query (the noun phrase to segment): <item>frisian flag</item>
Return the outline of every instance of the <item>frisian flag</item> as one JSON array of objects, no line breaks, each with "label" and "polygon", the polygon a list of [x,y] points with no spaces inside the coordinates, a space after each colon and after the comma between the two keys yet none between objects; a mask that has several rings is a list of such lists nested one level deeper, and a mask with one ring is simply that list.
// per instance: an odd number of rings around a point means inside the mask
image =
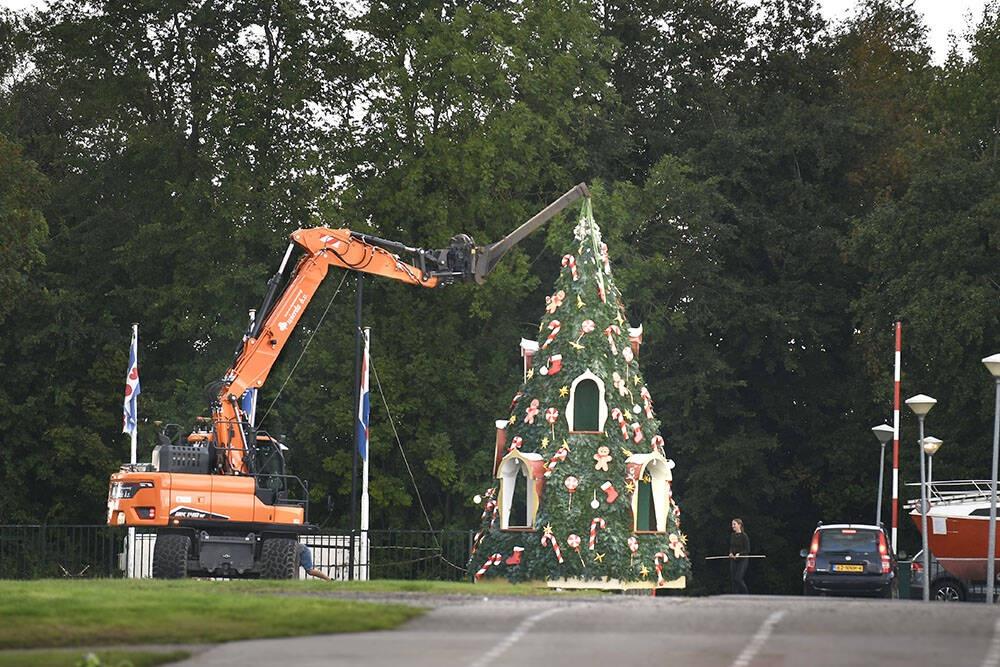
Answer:
[{"label": "frisian flag", "polygon": [[367,454],[369,434],[370,393],[369,388],[369,340],[368,331],[364,330],[364,336],[363,351],[360,372],[360,380],[359,401],[356,426],[357,432],[358,453],[362,461],[367,462]]},{"label": "frisian flag", "polygon": [[140,386],[137,356],[137,326],[133,326],[129,358],[124,395],[123,412],[123,433],[136,434],[137,424],[137,398],[140,393]]}]

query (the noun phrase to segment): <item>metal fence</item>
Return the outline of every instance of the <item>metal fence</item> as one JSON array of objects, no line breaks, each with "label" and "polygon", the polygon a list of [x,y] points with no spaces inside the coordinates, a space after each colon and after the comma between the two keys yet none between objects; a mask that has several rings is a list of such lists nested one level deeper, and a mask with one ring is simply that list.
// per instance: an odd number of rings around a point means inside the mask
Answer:
[{"label": "metal fence", "polygon": [[[156,535],[151,530],[135,529],[130,537],[128,529],[104,525],[0,525],[0,579],[29,579],[61,577],[117,578],[129,577],[150,578]],[[324,531],[303,535],[300,541],[310,547],[315,567],[337,580],[363,579],[461,580],[467,576],[464,569],[472,539],[471,531],[373,530],[368,532]]]}]

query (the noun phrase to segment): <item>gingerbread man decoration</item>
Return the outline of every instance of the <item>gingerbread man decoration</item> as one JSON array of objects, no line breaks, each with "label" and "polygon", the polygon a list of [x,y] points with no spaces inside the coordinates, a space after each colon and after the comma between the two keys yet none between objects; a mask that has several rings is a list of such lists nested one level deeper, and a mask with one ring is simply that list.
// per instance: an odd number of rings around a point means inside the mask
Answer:
[{"label": "gingerbread man decoration", "polygon": [[533,424],[535,418],[538,414],[540,410],[539,406],[540,404],[538,399],[533,399],[530,404],[525,413],[524,421],[529,424]]},{"label": "gingerbread man decoration", "polygon": [[608,472],[608,465],[612,458],[609,447],[603,445],[598,448],[597,452],[593,457],[596,462],[595,466],[595,470]]},{"label": "gingerbread man decoration", "polygon": [[674,557],[680,559],[685,557],[685,553],[683,545],[681,541],[676,534],[672,533],[669,536],[669,548],[673,550]]}]

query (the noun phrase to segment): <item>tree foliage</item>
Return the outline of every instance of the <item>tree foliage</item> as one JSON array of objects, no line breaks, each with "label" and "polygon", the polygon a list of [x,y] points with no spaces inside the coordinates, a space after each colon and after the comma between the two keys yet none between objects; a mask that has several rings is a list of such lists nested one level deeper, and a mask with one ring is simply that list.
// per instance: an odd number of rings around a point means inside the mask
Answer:
[{"label": "tree foliage", "polygon": [[[799,550],[816,520],[872,520],[878,446],[866,431],[891,415],[893,320],[903,319],[903,393],[938,397],[927,427],[945,441],[936,475],[983,477],[993,419],[991,385],[978,360],[999,350],[1000,13],[995,2],[968,29],[969,50],[933,64],[920,17],[902,0],[863,0],[843,25],[826,25],[812,0],[697,0],[365,3],[330,0],[140,2],[57,0],[31,13],[0,13],[0,368],[0,522],[101,522],[108,474],[128,453],[119,413],[130,322],[139,321],[142,377],[140,452],[148,457],[155,419],[186,424],[207,409],[203,387],[221,375],[293,229],[318,224],[364,231],[420,247],[443,248],[455,233],[468,233],[481,243],[497,240],[578,181],[590,181],[630,321],[644,324],[643,369],[677,473],[673,490],[685,514],[697,590],[719,590],[724,576],[702,566],[700,556],[725,552],[729,518],[740,515],[769,565],[750,569],[750,588],[794,591]],[[512,250],[486,284],[428,291],[366,279],[365,319],[373,328],[373,363],[379,377],[373,402],[373,525],[426,526],[410,470],[432,526],[472,528],[480,511],[469,499],[488,480],[494,427],[518,381],[517,341],[535,336],[535,309],[557,279],[559,222]],[[293,468],[310,479],[321,509],[312,518],[333,527],[348,525],[351,458],[354,276],[334,276],[321,291],[260,398],[265,428],[288,439]],[[902,480],[918,476],[913,422],[903,415]],[[398,454],[396,432],[409,456],[409,469]]]}]

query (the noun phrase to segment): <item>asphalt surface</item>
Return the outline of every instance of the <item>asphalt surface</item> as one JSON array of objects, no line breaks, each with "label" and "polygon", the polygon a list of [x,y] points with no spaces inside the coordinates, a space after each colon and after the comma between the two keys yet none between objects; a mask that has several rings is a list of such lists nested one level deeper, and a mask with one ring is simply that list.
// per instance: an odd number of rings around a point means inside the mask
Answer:
[{"label": "asphalt surface", "polygon": [[[423,598],[422,602],[434,609],[394,631],[239,642],[213,647],[180,664],[186,667],[245,667],[256,665],[299,667],[358,665],[378,667],[419,667],[512,665],[518,667],[565,665],[681,665],[688,667],[836,666],[925,665],[1000,667],[1000,609],[977,604],[758,596],[695,598],[610,596],[597,599]],[[418,600],[410,597],[393,600],[418,605]]]}]

